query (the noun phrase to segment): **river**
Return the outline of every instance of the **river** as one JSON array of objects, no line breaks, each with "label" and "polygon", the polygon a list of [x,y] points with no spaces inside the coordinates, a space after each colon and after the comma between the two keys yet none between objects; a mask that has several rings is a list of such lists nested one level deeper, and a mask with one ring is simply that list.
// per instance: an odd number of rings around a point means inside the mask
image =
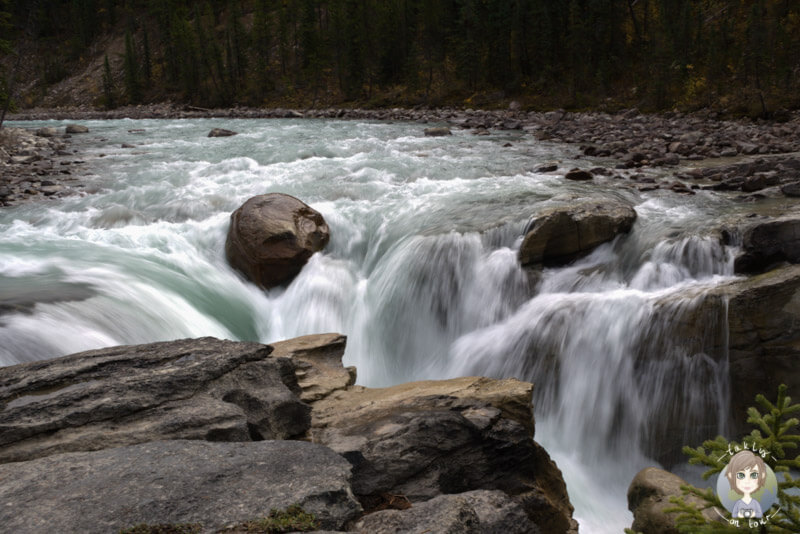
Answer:
[{"label": "river", "polygon": [[[201,336],[270,342],[310,333],[340,332],[349,336],[344,364],[357,366],[359,383],[370,386],[474,374],[518,378],[535,382],[536,436],[562,469],[582,533],[618,533],[632,522],[624,494],[638,469],[657,463],[652,458],[653,422],[668,415],[685,421],[688,429],[724,431],[728,398],[727,353],[705,353],[703,340],[684,341],[674,326],[707,290],[732,278],[732,251],[720,244],[714,231],[741,208],[710,191],[687,196],[663,190],[641,193],[612,176],[581,184],[565,181],[562,173],[541,174],[533,170],[548,161],[558,161],[561,169],[611,164],[576,158],[576,147],[538,141],[533,136],[507,131],[479,137],[462,130],[449,137],[424,137],[422,124],[309,120],[86,120],[90,133],[76,140],[94,176],[87,179],[92,193],[0,210],[0,366],[106,346]],[[251,196],[269,192],[293,194],[322,213],[331,228],[331,241],[287,288],[262,292],[233,272],[223,258],[229,214]],[[639,216],[632,232],[567,267],[546,269],[536,278],[520,269],[516,256],[528,219],[547,207],[585,197],[623,199],[633,204]],[[707,325],[708,338],[726,336],[724,317]],[[213,126],[240,132],[228,138],[206,138]],[[62,121],[11,124],[15,127],[64,126]],[[675,415],[674,406],[691,406]],[[668,171],[650,171],[656,179]]]}]

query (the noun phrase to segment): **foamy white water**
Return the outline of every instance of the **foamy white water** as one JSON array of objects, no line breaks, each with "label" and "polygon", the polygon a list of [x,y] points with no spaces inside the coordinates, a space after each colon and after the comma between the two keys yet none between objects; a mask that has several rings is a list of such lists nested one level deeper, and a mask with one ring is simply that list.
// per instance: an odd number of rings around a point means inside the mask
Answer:
[{"label": "foamy white water", "polygon": [[[576,148],[545,143],[512,132],[477,138],[464,131],[447,138],[424,138],[421,125],[309,120],[203,120],[88,121],[91,134],[76,141],[87,145],[98,193],[0,211],[0,366],[105,346],[202,336],[270,342],[305,334],[335,331],[349,335],[345,364],[358,366],[359,383],[372,386],[472,374],[518,378],[535,382],[536,436],[563,470],[582,532],[617,533],[632,522],[624,495],[636,471],[655,462],[650,456],[661,436],[654,421],[675,420],[705,436],[725,429],[727,354],[707,351],[726,335],[724,316],[708,317],[707,340],[682,339],[679,319],[700,302],[705,291],[731,278],[731,254],[713,236],[713,230],[737,207],[707,191],[691,197],[656,191],[643,196],[611,177],[586,184],[532,171],[544,161],[560,160],[563,168],[588,164],[571,158]],[[288,287],[263,293],[232,271],[224,260],[224,242],[230,213],[251,196],[269,192],[293,194],[322,213],[331,228],[331,242]],[[622,197],[635,205],[639,217],[631,234],[603,246],[575,264],[530,277],[515,259],[528,218],[550,205],[583,197]],[[233,138],[206,138],[212,126],[241,132]],[[678,414],[675,406],[691,406]]]}]

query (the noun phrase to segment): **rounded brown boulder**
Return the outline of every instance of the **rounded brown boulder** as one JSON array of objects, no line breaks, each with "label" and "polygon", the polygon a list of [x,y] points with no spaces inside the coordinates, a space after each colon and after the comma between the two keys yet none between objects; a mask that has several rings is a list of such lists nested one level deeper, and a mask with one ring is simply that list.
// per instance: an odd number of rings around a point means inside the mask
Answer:
[{"label": "rounded brown boulder", "polygon": [[313,253],[323,249],[329,241],[329,228],[321,214],[296,198],[285,194],[272,193],[253,197],[232,213],[225,249],[227,260],[231,266],[242,273],[252,282],[266,289],[289,283],[301,270]]}]

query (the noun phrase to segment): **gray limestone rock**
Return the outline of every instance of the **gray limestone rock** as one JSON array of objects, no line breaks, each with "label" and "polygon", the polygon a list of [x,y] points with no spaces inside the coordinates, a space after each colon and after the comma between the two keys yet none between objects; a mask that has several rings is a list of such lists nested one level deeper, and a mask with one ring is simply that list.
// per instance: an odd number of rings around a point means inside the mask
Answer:
[{"label": "gray limestone rock", "polygon": [[0,465],[0,523],[2,531],[30,534],[72,533],[79,534],[105,534],[140,524],[201,524],[204,532],[214,532],[224,527],[269,515],[271,509],[283,510],[295,503],[318,518],[321,528],[336,530],[362,512],[349,487],[350,465],[327,447],[299,441],[265,441],[254,443],[212,443],[201,441],[173,440],[152,442],[91,452],[61,454],[30,461]]}]

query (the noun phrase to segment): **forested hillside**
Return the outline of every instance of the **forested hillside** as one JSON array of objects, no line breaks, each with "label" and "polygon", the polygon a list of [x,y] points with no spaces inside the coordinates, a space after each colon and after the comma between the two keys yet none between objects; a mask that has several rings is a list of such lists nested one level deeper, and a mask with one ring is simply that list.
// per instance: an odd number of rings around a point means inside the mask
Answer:
[{"label": "forested hillside", "polygon": [[170,100],[206,107],[241,105],[316,107],[344,104],[367,106],[457,105],[471,107],[501,106],[514,99],[531,108],[614,108],[636,106],[648,110],[709,107],[736,114],[766,114],[800,106],[800,2],[794,0],[247,0],[0,0],[0,51],[3,68],[2,95],[12,92],[16,105],[24,107],[45,103],[50,88],[83,72],[80,95],[97,108]]}]

